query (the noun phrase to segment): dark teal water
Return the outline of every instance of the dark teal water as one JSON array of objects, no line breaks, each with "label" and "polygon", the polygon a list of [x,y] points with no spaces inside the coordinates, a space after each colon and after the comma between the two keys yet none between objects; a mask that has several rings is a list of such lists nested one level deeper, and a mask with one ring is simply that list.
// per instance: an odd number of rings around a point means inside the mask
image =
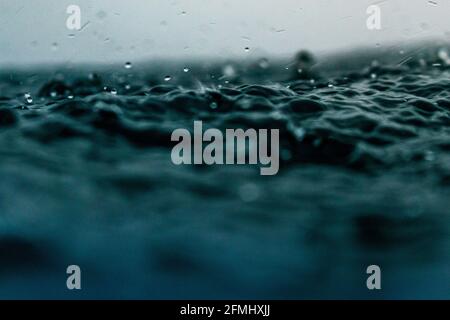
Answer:
[{"label": "dark teal water", "polygon": [[[440,48],[430,48],[420,53],[349,54],[315,63],[302,56],[297,63],[263,60],[252,62],[192,62],[187,73],[183,63],[134,64],[131,69],[93,66],[76,68],[42,68],[38,70],[3,70],[0,80],[0,298],[391,298],[450,298],[450,69]],[[219,128],[276,128],[280,130],[281,166],[277,176],[260,176],[256,166],[174,166],[170,159],[172,130],[182,127],[192,129],[194,120],[203,120],[204,126]],[[366,289],[366,266],[377,263],[382,269],[382,291],[374,292]],[[82,268],[82,291],[74,292],[66,290],[66,266],[76,264]]]}]

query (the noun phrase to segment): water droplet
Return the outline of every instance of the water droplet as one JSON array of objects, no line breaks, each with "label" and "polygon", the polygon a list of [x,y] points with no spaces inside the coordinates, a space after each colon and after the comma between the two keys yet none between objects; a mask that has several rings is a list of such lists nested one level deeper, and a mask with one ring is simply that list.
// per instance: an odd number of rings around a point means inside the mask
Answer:
[{"label": "water droplet", "polygon": [[117,90],[114,88],[113,87],[110,91],[110,92],[112,95],[116,95],[117,94]]},{"label": "water droplet", "polygon": [[126,90],[130,90],[131,89],[131,85],[127,84],[126,83],[125,88]]},{"label": "water droplet", "polygon": [[231,65],[226,65],[223,69],[223,75],[228,78],[232,78],[236,76],[236,72],[233,66]]},{"label": "water droplet", "polygon": [[188,71],[189,73],[189,68],[185,67],[184,69],[183,67],[183,72],[187,73]]},{"label": "water droplet", "polygon": [[245,52],[249,52],[250,50],[250,48],[248,47],[246,47],[244,48]]},{"label": "water droplet", "polygon": [[333,88],[335,86],[331,83],[329,83],[328,86],[329,88]]},{"label": "water droplet", "polygon": [[130,62],[126,62],[124,66],[126,70],[127,69],[131,69],[132,67],[132,63]]},{"label": "water droplet", "polygon": [[171,80],[172,78],[172,77],[168,75],[164,77],[164,81],[166,81],[167,82]]},{"label": "water droplet", "polygon": [[101,20],[106,18],[107,17],[107,13],[105,11],[101,10],[96,13],[96,17]]},{"label": "water droplet", "polygon": [[28,104],[31,104],[33,101],[32,96],[31,98],[31,94],[27,93],[25,93],[24,96],[25,99]]},{"label": "water droplet", "polygon": [[269,63],[268,59],[264,58],[260,59],[258,63],[259,67],[263,69],[267,69],[269,67]]},{"label": "water droplet", "polygon": [[57,51],[58,50],[58,46],[59,46],[57,42],[53,42],[55,43],[52,43],[51,48],[53,51]]},{"label": "water droplet", "polygon": [[282,113],[281,112],[277,110],[277,111],[272,112],[271,115],[273,119],[278,120],[282,119],[283,117]]},{"label": "water droplet", "polygon": [[213,109],[217,109],[218,105],[216,102],[212,102],[210,105],[210,108]]},{"label": "water droplet", "polygon": [[298,140],[302,140],[303,139],[306,132],[305,131],[303,128],[296,128],[294,131],[294,133],[296,137]]},{"label": "water droplet", "polygon": [[297,73],[300,74],[303,72],[303,69],[299,68],[298,70],[297,68]]},{"label": "water droplet", "polygon": [[438,58],[442,60],[446,65],[450,65],[450,58],[447,51],[444,49],[440,49],[438,52]]},{"label": "water droplet", "polygon": [[371,73],[370,77],[372,78],[370,79],[376,79],[377,77],[378,76],[374,73]]},{"label": "water droplet", "polygon": [[57,96],[57,92],[55,91],[51,91],[50,94],[51,97],[53,98]]},{"label": "water droplet", "polygon": [[428,4],[433,6],[437,6],[439,4],[435,1],[430,1],[432,0],[428,1]]}]

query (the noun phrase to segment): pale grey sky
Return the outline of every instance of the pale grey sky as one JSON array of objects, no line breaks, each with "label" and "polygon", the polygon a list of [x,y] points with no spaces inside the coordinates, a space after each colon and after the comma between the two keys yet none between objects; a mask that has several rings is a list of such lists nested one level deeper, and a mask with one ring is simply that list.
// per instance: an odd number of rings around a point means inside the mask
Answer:
[{"label": "pale grey sky", "polygon": [[[138,60],[157,57],[184,58],[199,56],[230,57],[234,56],[287,55],[304,48],[314,52],[339,50],[360,46],[380,46],[436,37],[450,40],[450,0],[304,0],[79,0],[0,0],[0,64],[14,64],[68,62],[104,62],[109,63]],[[80,5],[83,30],[73,32],[66,28],[66,7],[71,4]],[[367,6],[375,3],[381,7],[382,29],[378,31],[371,31],[366,28]]]}]

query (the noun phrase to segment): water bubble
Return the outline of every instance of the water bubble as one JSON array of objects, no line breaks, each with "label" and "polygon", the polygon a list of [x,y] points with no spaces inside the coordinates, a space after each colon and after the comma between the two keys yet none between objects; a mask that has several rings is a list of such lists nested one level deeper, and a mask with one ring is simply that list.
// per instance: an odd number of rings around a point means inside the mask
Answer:
[{"label": "water bubble", "polygon": [[210,105],[210,108],[213,109],[217,109],[218,105],[216,102],[212,102]]},{"label": "water bubble", "polygon": [[371,73],[370,77],[372,78],[370,79],[376,79],[377,77],[378,76],[374,73]]},{"label": "water bubble", "polygon": [[126,70],[127,69],[131,69],[132,67],[132,63],[130,62],[126,62],[124,66]]},{"label": "water bubble", "polygon": [[297,68],[297,73],[300,74],[303,72],[303,69],[299,68],[298,70]]},{"label": "water bubble", "polygon": [[168,82],[169,81],[173,78],[169,75],[168,75],[164,77],[164,81]]},{"label": "water bubble", "polygon": [[51,97],[54,98],[57,96],[57,92],[55,91],[51,91],[50,94]]},{"label": "water bubble", "polygon": [[189,73],[189,68],[188,67],[184,67],[183,70],[183,72],[187,73],[188,71]]},{"label": "water bubble", "polygon": [[125,88],[126,90],[130,90],[131,89],[131,85],[127,84],[126,83]]},{"label": "water bubble", "polygon": [[25,93],[24,96],[25,99],[28,104],[31,104],[33,101],[32,96],[31,98],[31,94],[27,93]]}]

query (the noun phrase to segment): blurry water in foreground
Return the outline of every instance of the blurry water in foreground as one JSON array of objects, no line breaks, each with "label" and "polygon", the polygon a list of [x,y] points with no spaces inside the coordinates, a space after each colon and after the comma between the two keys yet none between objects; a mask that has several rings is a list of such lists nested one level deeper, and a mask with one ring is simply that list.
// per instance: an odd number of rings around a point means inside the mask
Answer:
[{"label": "blurry water in foreground", "polygon": [[[91,66],[69,69],[3,70],[0,80],[0,298],[450,298],[450,63],[446,49],[436,46],[407,52],[351,53],[316,62],[305,53],[298,62],[262,60],[244,63],[225,62],[140,64],[131,62],[113,69]],[[260,176],[256,166],[174,166],[170,159],[172,130],[182,127],[192,129],[194,119],[203,121],[204,126],[219,128],[280,128],[281,167],[277,176]],[[66,290],[66,266],[77,263],[82,269],[82,291],[76,292]],[[382,291],[367,291],[365,270],[369,264],[379,264],[382,270]]]}]

